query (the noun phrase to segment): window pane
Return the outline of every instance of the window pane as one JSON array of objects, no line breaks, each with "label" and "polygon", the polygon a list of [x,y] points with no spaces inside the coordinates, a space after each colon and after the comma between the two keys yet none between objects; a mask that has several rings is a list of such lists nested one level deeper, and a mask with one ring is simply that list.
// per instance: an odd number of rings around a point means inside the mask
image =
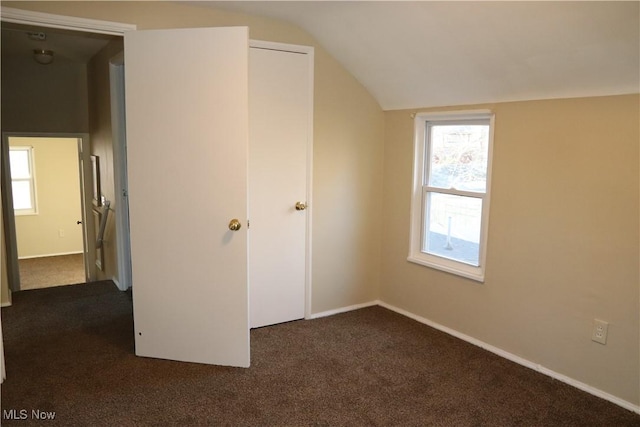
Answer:
[{"label": "window pane", "polygon": [[12,181],[13,198],[14,210],[33,209],[32,199],[31,194],[31,186],[30,181]]},{"label": "window pane", "polygon": [[11,177],[12,179],[29,178],[30,174],[29,150],[10,150],[10,161]]},{"label": "window pane", "polygon": [[476,266],[479,266],[479,248],[481,225],[482,199],[478,198],[428,192],[426,198],[425,233],[423,241],[423,252],[455,260]]},{"label": "window pane", "polygon": [[428,166],[429,174],[427,186],[449,189],[453,188],[464,191],[486,192],[487,163],[489,135],[489,125],[431,125],[427,127],[429,142],[429,153]]}]

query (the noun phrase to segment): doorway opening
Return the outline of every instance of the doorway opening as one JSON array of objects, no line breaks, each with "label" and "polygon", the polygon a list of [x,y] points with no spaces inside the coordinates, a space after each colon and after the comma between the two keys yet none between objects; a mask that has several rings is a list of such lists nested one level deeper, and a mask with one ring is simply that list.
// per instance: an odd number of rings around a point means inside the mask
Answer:
[{"label": "doorway opening", "polygon": [[8,261],[12,290],[16,291],[82,283],[86,282],[89,275],[87,259],[87,243],[85,230],[84,185],[82,150],[83,136],[11,134],[5,134],[3,139],[4,171],[2,176],[3,200],[3,211],[6,217],[6,224],[14,238],[9,240],[10,254]]},{"label": "doorway opening", "polygon": [[[111,148],[111,122],[109,118],[109,96],[110,64],[103,64],[104,57],[110,55],[125,31],[136,29],[133,25],[45,14],[2,7],[3,123],[4,132],[63,132],[65,136],[84,138],[83,169],[86,206],[81,224],[73,223],[84,230],[84,273],[82,282],[111,279],[123,290],[130,286],[130,280],[119,280],[127,269],[120,257],[127,257],[120,248],[128,240],[123,238],[119,209],[125,209],[119,198],[126,197],[126,181],[113,183],[114,174],[120,174],[122,156],[115,152],[121,139],[113,134],[114,144]],[[10,230],[16,225],[5,225],[4,242],[7,277],[3,282],[2,305],[11,305],[11,291],[21,290],[15,279],[20,277],[18,257],[23,258],[22,249],[16,245],[12,252],[12,241],[21,238]],[[96,202],[92,197],[93,183],[91,157],[99,161],[102,191]],[[54,59],[44,66],[33,57],[32,52],[35,47],[52,50]],[[4,90],[16,74],[20,84],[26,84],[29,90]],[[91,132],[91,145],[88,134],[67,134],[75,130]],[[10,100],[18,103],[16,108],[9,108]],[[62,233],[67,238],[69,234],[66,228]],[[3,222],[13,224],[6,216]],[[21,72],[24,66],[30,72]],[[2,213],[8,213],[5,205]],[[28,79],[36,83],[29,85]],[[7,281],[10,286],[7,294]]]}]

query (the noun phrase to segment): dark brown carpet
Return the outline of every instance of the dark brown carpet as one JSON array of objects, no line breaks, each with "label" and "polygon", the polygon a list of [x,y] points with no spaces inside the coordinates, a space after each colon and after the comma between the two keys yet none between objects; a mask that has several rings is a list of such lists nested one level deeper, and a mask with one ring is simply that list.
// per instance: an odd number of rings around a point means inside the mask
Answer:
[{"label": "dark brown carpet", "polygon": [[[298,321],[251,331],[252,365],[250,369],[228,368],[141,358],[134,356],[131,294],[119,292],[111,281],[91,284],[20,292],[14,295],[14,306],[2,309],[8,379],[2,386],[2,408],[5,419],[9,409],[27,410],[30,418],[24,421],[3,420],[3,425],[132,426],[136,425],[295,426],[640,426],[640,416],[385,309],[374,307],[311,321]],[[32,410],[55,411],[55,420],[45,422],[31,419]]]},{"label": "dark brown carpet", "polygon": [[37,289],[47,287],[82,283],[86,281],[83,254],[66,255],[23,259],[18,260],[20,279],[20,286],[21,290]]}]

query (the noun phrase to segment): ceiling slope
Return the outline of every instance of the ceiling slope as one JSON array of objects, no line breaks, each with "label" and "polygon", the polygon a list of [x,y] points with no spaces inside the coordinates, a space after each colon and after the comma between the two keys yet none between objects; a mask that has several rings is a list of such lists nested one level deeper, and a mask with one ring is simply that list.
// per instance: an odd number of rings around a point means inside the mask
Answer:
[{"label": "ceiling slope", "polygon": [[522,100],[638,93],[640,84],[640,2],[524,2],[334,1],[193,2],[199,5],[265,16],[286,21],[305,29],[369,90],[384,110]]}]

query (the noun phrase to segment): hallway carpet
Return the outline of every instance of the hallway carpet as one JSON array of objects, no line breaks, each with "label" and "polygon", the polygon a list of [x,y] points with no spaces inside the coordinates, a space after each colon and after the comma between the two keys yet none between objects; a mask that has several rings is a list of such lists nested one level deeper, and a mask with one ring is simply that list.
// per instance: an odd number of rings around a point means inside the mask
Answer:
[{"label": "hallway carpet", "polygon": [[[315,320],[297,321],[251,331],[252,366],[248,369],[212,366],[135,357],[134,348],[131,294],[118,291],[112,281],[81,285],[19,292],[14,295],[14,305],[2,310],[8,378],[2,386],[3,425],[125,426],[576,426],[640,426],[640,415],[636,414],[378,306]],[[33,416],[44,413],[54,414],[55,418],[44,423]],[[19,421],[7,419],[24,409],[28,419]]]},{"label": "hallway carpet", "polygon": [[21,290],[37,289],[46,287],[85,283],[85,274],[83,254],[73,254],[67,255],[21,259],[18,261],[19,267]]}]

